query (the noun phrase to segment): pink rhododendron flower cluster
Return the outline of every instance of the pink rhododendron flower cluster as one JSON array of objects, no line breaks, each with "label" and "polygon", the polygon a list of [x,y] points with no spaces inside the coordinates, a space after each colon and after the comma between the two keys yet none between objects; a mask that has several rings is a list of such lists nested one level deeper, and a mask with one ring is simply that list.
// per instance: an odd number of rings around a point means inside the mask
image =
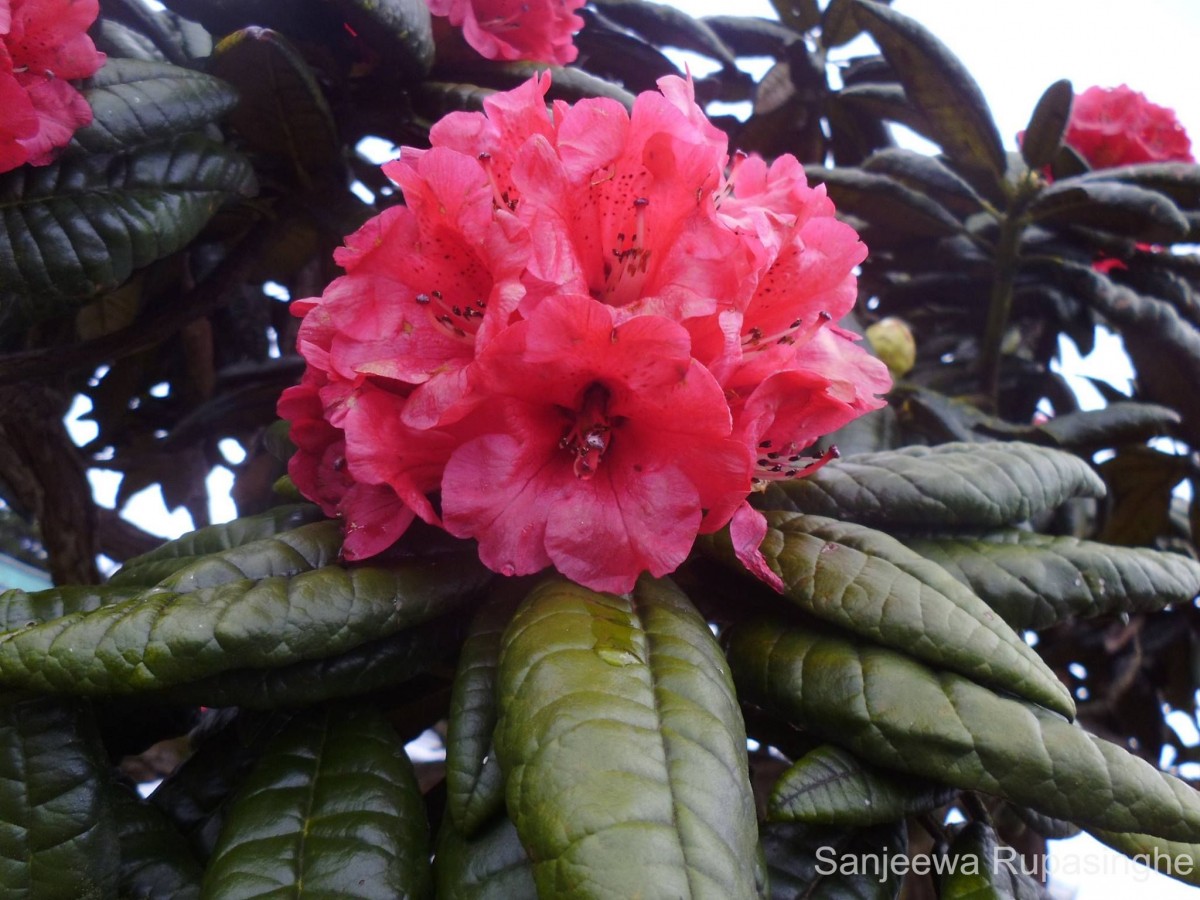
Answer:
[{"label": "pink rhododendron flower cluster", "polygon": [[777,582],[757,551],[766,523],[745,498],[769,480],[797,477],[821,462],[802,455],[815,440],[881,403],[890,382],[886,369],[835,324],[856,301],[854,269],[867,252],[852,228],[838,221],[823,188],[810,188],[796,159],[728,158],[726,138],[695,105],[690,83],[672,76],[638,97],[631,113],[611,99],[545,104],[545,76],[487,100],[485,113],[453,113],[433,127],[430,150],[407,149],[384,169],[402,190],[407,205],[389,209],[349,237],[335,259],[346,271],[320,297],[293,304],[303,318],[297,343],[309,366],[301,384],[285,392],[279,407],[298,447],[289,469],[300,490],[345,521],[347,559],[380,553],[417,517],[477,542],[483,562],[503,574],[529,574],[550,566],[597,590],[628,591],[642,570],[661,576],[682,564],[697,536],[729,524],[739,556],[763,578]]},{"label": "pink rhododendron flower cluster", "polygon": [[1115,88],[1092,87],[1075,97],[1064,140],[1095,169],[1142,163],[1172,161],[1193,162],[1190,140],[1173,110],[1152,103],[1141,93],[1122,85]]},{"label": "pink rhododendron flower cluster", "polygon": [[585,23],[575,12],[584,5],[585,0],[426,0],[430,11],[435,15],[448,17],[451,24],[462,28],[463,36],[469,45],[484,58],[496,60],[527,60],[564,65],[575,60],[578,54],[572,37]]},{"label": "pink rhododendron flower cluster", "polygon": [[54,150],[67,144],[76,129],[92,122],[92,112],[85,99],[68,81],[91,76],[104,64],[105,54],[98,52],[86,32],[98,15],[98,0],[0,0],[0,173],[27,163],[41,166],[50,162]]}]

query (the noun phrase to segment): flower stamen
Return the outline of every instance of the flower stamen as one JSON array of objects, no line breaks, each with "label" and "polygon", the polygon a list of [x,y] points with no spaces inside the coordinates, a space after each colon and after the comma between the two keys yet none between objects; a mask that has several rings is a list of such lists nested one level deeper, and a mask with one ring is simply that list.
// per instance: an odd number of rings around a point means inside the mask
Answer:
[{"label": "flower stamen", "polygon": [[585,388],[579,411],[563,411],[573,422],[559,442],[558,448],[569,451],[574,455],[573,472],[578,479],[586,481],[593,477],[599,464],[611,441],[613,422],[608,416],[607,405],[610,398],[609,391],[600,383],[594,383]]},{"label": "flower stamen", "polygon": [[[815,472],[831,461],[838,458],[840,454],[836,446],[832,446],[820,456],[815,458],[800,456],[794,442],[788,444],[785,450],[768,452],[758,458],[752,478],[752,490],[763,491],[770,482],[788,480],[805,477]],[[770,441],[764,441],[759,444],[760,448],[772,445]]]}]

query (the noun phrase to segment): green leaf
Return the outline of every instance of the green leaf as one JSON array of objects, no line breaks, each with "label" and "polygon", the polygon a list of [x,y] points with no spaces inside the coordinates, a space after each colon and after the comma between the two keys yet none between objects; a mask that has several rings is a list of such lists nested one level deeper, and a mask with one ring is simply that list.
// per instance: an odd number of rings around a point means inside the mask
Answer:
[{"label": "green leaf", "polygon": [[413,107],[423,116],[433,122],[451,112],[460,111],[476,112],[484,110],[484,101],[497,91],[492,88],[481,87],[475,84],[455,83],[428,80],[421,83],[413,92]]},{"label": "green leaf", "polygon": [[[943,570],[884,533],[826,518],[775,511],[767,514],[769,528],[760,548],[768,564],[783,580],[785,597],[812,615],[877,643],[904,652],[935,667],[948,669],[990,686],[1014,693],[1072,718],[1075,711],[1069,691],[1022,638],[1003,623],[990,607]],[[722,560],[733,567],[740,567],[730,544],[723,540],[715,543]]]},{"label": "green leaf", "polygon": [[1092,836],[1102,843],[1154,870],[1188,884],[1200,886],[1200,843],[1189,843],[1168,840],[1144,834],[1109,832],[1096,829],[1088,829]]},{"label": "green leaf", "polygon": [[297,898],[341,897],[372,898],[421,897],[429,893],[428,825],[415,775],[398,735],[378,712],[353,709],[310,712],[297,718],[272,743],[235,795],[204,880],[203,897],[227,900],[287,896]]},{"label": "green leaf", "polygon": [[929,811],[949,803],[957,792],[935,783],[883,771],[865,764],[843,749],[830,745],[822,745],[794,763],[773,787],[769,802],[769,817],[776,821],[794,821],[817,825],[850,826],[868,826],[889,823],[913,814]]},{"label": "green leaf", "polygon": [[1018,853],[1014,848],[1000,847],[994,830],[981,822],[972,822],[963,826],[950,847],[948,863],[936,878],[939,900],[1038,900],[1042,896],[1039,884],[1021,871]]},{"label": "green leaf", "polygon": [[430,71],[434,58],[434,44],[431,19],[428,6],[423,0],[334,0],[335,5],[341,12],[350,26],[385,57],[389,66],[395,66],[406,80],[419,81]]},{"label": "green leaf", "polygon": [[93,123],[75,133],[72,144],[88,152],[107,152],[172,137],[180,133],[197,130],[221,117],[237,104],[237,93],[230,85],[210,75],[162,62],[127,59],[111,59],[91,78],[84,82],[82,93],[94,112]]},{"label": "green leaf", "polygon": [[730,899],[755,897],[755,810],[748,780],[745,732],[724,659],[703,619],[671,584],[643,577],[632,595],[599,594],[562,581],[546,581],[531,593],[504,635],[498,674],[499,720],[494,741],[507,779],[507,808],[532,859],[540,896],[568,894],[582,898],[628,898],[653,883],[657,896]]},{"label": "green leaf", "polygon": [[752,16],[732,15],[713,15],[704,17],[702,21],[738,56],[777,56],[782,54],[787,45],[800,38],[798,34],[776,20]]},{"label": "green leaf", "polygon": [[907,833],[903,821],[864,829],[822,828],[793,823],[769,823],[763,828],[762,845],[767,864],[772,898],[780,900],[895,900],[900,891],[903,878],[899,873],[907,859]]},{"label": "green leaf", "polygon": [[128,587],[69,585],[30,593],[17,589],[0,592],[0,631],[19,629],[49,621],[69,614],[92,611],[103,606],[124,602],[138,595],[140,589]]},{"label": "green leaf", "polygon": [[706,23],[673,6],[641,0],[595,0],[594,5],[609,19],[651,40],[656,44],[692,51],[718,61],[729,67],[736,66],[733,53]]},{"label": "green leaf", "polygon": [[15,687],[95,695],[164,689],[241,668],[268,668],[331,657],[440,615],[471,597],[490,577],[471,553],[382,568],[329,566],[294,576],[236,581],[183,594],[152,587],[128,601],[54,619],[50,622],[0,634],[0,681]]},{"label": "green leaf", "polygon": [[1157,611],[1171,604],[1188,603],[1200,592],[1200,563],[1179,554],[1143,549],[1131,549],[1064,536],[1058,537],[1013,530],[995,532],[977,537],[903,538],[906,545],[939,565],[982,598],[1015,630],[1044,629],[1067,619],[1119,613],[1141,613]]},{"label": "green leaf", "polygon": [[856,215],[871,224],[909,236],[939,237],[959,233],[963,226],[951,213],[932,198],[888,176],[850,168],[830,169],[809,165],[804,171],[812,184],[824,184],[840,212]]},{"label": "green leaf", "polygon": [[1115,182],[1139,187],[1165,195],[1173,200],[1180,209],[1193,210],[1200,208],[1200,166],[1191,163],[1177,162],[1164,162],[1130,165],[1094,170],[1077,176],[1074,180],[1087,183],[1098,182]]},{"label": "green leaf", "polygon": [[306,525],[220,552],[207,555],[162,579],[156,586],[179,593],[186,593],[204,588],[214,587],[239,579],[260,579],[273,576],[290,576],[337,563],[342,545],[342,527],[340,522],[327,520]]},{"label": "green leaf", "polygon": [[1059,258],[1026,262],[1027,270],[1067,289],[1100,313],[1120,331],[1137,372],[1139,398],[1172,406],[1182,413],[1181,434],[1194,445],[1200,443],[1200,394],[1193,389],[1200,380],[1200,330],[1170,302],[1132,290],[1093,270],[1090,265]]},{"label": "green leaf", "polygon": [[104,755],[88,709],[72,701],[33,699],[0,704],[0,883],[13,900],[79,900],[83,898],[116,898],[119,857],[116,828],[108,793]]},{"label": "green leaf", "polygon": [[202,864],[210,858],[229,806],[229,800],[236,788],[253,768],[270,742],[291,720],[292,714],[275,710],[263,713],[232,708],[205,711],[198,726],[188,735],[187,747],[189,754],[177,768],[169,774],[148,798],[150,803],[164,814],[179,833],[184,836]]},{"label": "green leaf", "polygon": [[119,59],[129,59],[165,62],[166,57],[149,38],[126,25],[101,15],[89,32],[98,50],[107,54],[109,64]]},{"label": "green leaf", "polygon": [[[829,49],[842,46],[861,34],[863,30],[856,17],[852,0],[830,0],[821,17],[821,43],[824,48]],[[890,5],[891,0],[878,0],[885,5]]]},{"label": "green leaf", "polygon": [[37,320],[65,313],[87,299],[121,284],[134,270],[185,247],[226,200],[255,192],[254,173],[243,156],[191,133],[167,142],[143,146],[120,155],[91,154],[70,156],[46,167],[22,166],[0,177],[0,322],[15,314],[20,319]]},{"label": "green leaf", "polygon": [[1072,497],[1103,497],[1104,485],[1086,462],[1072,454],[1017,442],[949,443],[934,447],[912,446],[896,450],[854,456],[832,462],[806,478],[773,484],[756,503],[760,508],[787,509],[874,525],[922,531],[944,528],[994,528],[1028,519],[1041,512],[1054,509]]},{"label": "green leaf", "polygon": [[504,783],[493,745],[493,734],[498,716],[496,704],[496,679],[502,635],[514,613],[519,597],[510,594],[495,597],[478,612],[462,646],[451,696],[448,720],[446,766],[447,807],[456,828],[469,838],[485,822],[504,807]]},{"label": "green leaf", "polygon": [[1085,450],[1112,447],[1127,443],[1144,441],[1154,437],[1170,435],[1181,420],[1179,413],[1168,407],[1156,404],[1122,401],[1100,409],[1079,411],[1054,417],[1034,428],[1052,439],[1058,446]]},{"label": "green leaf", "polygon": [[399,685],[452,659],[462,639],[462,630],[452,614],[418,625],[386,638],[369,641],[343,653],[272,668],[238,668],[177,685],[152,698],[193,705],[267,710],[310,705],[331,700],[362,695]]},{"label": "green leaf", "polygon": [[919,135],[933,140],[934,129],[923,112],[914,106],[900,85],[892,83],[868,83],[846,85],[833,98],[837,104],[881,120],[891,121],[904,125]]},{"label": "green leaf", "polygon": [[771,4],[778,14],[780,19],[797,32],[801,34],[815,27],[820,23],[821,13],[816,0],[771,0]]},{"label": "green leaf", "polygon": [[934,138],[949,157],[965,171],[986,175],[989,189],[999,184],[1006,170],[1007,160],[998,131],[982,92],[961,62],[930,32],[916,21],[881,4],[864,0],[854,0],[858,22],[875,40],[903,86],[908,97],[927,119]]},{"label": "green leaf", "polygon": [[1146,242],[1169,243],[1184,239],[1190,230],[1188,220],[1166,195],[1134,185],[1111,182],[1082,182],[1077,179],[1066,179],[1045,188],[1029,206],[1027,212],[1030,220],[1044,227],[1065,226],[1082,226],[1099,229]]},{"label": "green leaf", "polygon": [[1069,80],[1064,79],[1055,82],[1048,87],[1039,100],[1023,135],[1020,148],[1023,159],[1031,169],[1039,170],[1051,164],[1058,152],[1069,118],[1074,96],[1073,87]]},{"label": "green leaf", "polygon": [[548,100],[560,99],[572,103],[584,99],[596,97],[607,97],[618,101],[628,109],[632,108],[634,95],[619,85],[572,66],[562,67],[527,61],[516,61],[503,63],[488,63],[486,67],[477,68],[473,66],[460,67],[461,73],[483,86],[503,90],[516,88],[538,73],[547,72],[551,75],[551,86],[547,96]]},{"label": "green leaf", "polygon": [[154,585],[164,578],[196,562],[202,557],[223,552],[253,542],[266,539],[324,518],[323,514],[317,506],[306,502],[275,507],[262,514],[235,519],[229,522],[198,529],[166,543],[143,555],[131,559],[109,580],[112,585]]},{"label": "green leaf", "polygon": [[314,73],[297,49],[282,34],[252,25],[226,37],[215,47],[210,68],[214,74],[232,84],[240,93],[240,102],[228,120],[245,139],[251,149],[290,170],[301,185],[306,187],[340,169],[341,149],[335,120]]},{"label": "green leaf", "polygon": [[884,175],[929,198],[939,204],[946,210],[961,216],[975,214],[983,209],[983,201],[971,186],[956,173],[935,157],[902,148],[886,148],[871,155],[863,164],[863,171]]},{"label": "green leaf", "polygon": [[729,637],[728,656],[741,697],[786,715],[788,720],[876,765],[998,796],[1050,816],[1105,830],[1143,832],[1186,842],[1200,832],[1200,793],[1187,784],[1157,770],[1145,761],[1035,705],[999,695],[954,673],[933,671],[902,653],[807,628],[765,620],[737,626]]},{"label": "green leaf", "polygon": [[1165,453],[1146,446],[1135,445],[1122,448],[1115,457],[1100,464],[1099,469],[1109,487],[1111,504],[1100,539],[1107,542],[1132,546],[1150,545],[1160,536],[1170,532],[1170,509],[1173,489],[1189,475],[1190,467],[1188,457]]},{"label": "green leaf", "polygon": [[434,862],[437,896],[441,900],[535,900],[538,896],[533,877],[533,869],[515,828],[506,815],[498,815],[491,820],[484,831],[470,839],[464,837],[449,816],[444,819],[437,845]]},{"label": "green leaf", "polygon": [[171,898],[175,900],[198,900],[202,868],[188,844],[159,809],[140,799],[131,789],[114,785],[112,792],[120,845],[120,896],[131,898]]}]

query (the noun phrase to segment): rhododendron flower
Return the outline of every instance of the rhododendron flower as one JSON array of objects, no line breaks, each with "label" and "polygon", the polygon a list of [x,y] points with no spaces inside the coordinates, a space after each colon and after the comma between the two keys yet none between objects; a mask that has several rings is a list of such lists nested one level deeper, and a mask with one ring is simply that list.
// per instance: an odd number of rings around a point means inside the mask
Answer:
[{"label": "rhododendron flower", "polygon": [[1075,97],[1063,141],[1074,149],[1095,169],[1140,163],[1172,161],[1193,162],[1190,140],[1173,110],[1152,103],[1141,93],[1122,85],[1115,88],[1092,87]]},{"label": "rhododendron flower", "polygon": [[[807,455],[813,442],[881,403],[890,381],[885,367],[835,324],[855,303],[855,269],[867,252],[850,227],[838,221],[823,188],[809,188],[795,159],[729,158],[726,138],[699,111],[689,82],[674,77],[638,97],[631,112],[609,99],[546,106],[547,76],[485,100],[485,113],[453,113],[432,127],[429,150],[406,149],[385,169],[401,188],[408,206],[388,210],[350,237],[337,258],[347,271],[318,298],[293,305],[305,317],[297,342],[310,370],[280,405],[299,433],[291,470],[300,488],[373,539],[347,542],[347,557],[360,558],[384,537],[377,520],[383,503],[401,504],[397,520],[423,519],[478,542],[483,562],[506,575],[532,573],[549,565],[594,590],[628,591],[642,571],[664,575],[683,563],[696,536],[729,525],[739,557],[767,582],[779,584],[757,549],[767,523],[745,498],[770,480],[801,477],[828,458]],[[371,506],[360,514],[355,485],[372,485]]]},{"label": "rhododendron flower", "polygon": [[68,81],[92,76],[106,60],[85,32],[98,16],[98,0],[0,0],[0,119],[0,173],[27,163],[43,166],[52,160],[53,151],[67,144],[76,129],[92,122],[92,111],[80,93]]},{"label": "rhododendron flower", "polygon": [[452,25],[461,27],[466,42],[484,58],[496,60],[528,60],[563,65],[575,61],[578,52],[573,43],[573,35],[583,27],[584,21],[574,12],[584,5],[585,0],[427,0],[428,7],[434,15],[447,17]]}]

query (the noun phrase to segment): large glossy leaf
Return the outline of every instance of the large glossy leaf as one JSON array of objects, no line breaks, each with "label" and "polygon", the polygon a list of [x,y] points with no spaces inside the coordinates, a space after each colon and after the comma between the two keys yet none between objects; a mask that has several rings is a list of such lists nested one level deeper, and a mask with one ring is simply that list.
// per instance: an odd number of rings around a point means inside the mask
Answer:
[{"label": "large glossy leaf", "polygon": [[925,530],[949,527],[992,528],[1025,520],[1040,512],[1054,509],[1071,497],[1103,497],[1104,485],[1086,462],[1071,454],[1015,442],[997,443],[951,443],[933,447],[913,446],[891,451],[853,456],[831,463],[809,477],[772,485],[757,503],[763,508],[789,509],[868,524]]},{"label": "large glossy leaf", "polygon": [[535,900],[538,896],[533,877],[532,865],[522,845],[515,827],[506,815],[501,814],[489,821],[482,833],[467,839],[447,815],[438,838],[434,862],[437,897],[441,900]]},{"label": "large glossy leaf", "polygon": [[384,55],[389,66],[394,66],[407,78],[418,81],[428,73],[434,58],[434,44],[431,19],[428,6],[421,0],[335,0],[335,4],[345,17],[350,27]]},{"label": "large glossy leaf", "polygon": [[1187,237],[1190,225],[1183,214],[1166,195],[1134,185],[1111,182],[1081,182],[1075,179],[1068,179],[1056,183],[1045,189],[1027,209],[1031,220],[1044,227],[1061,226],[1084,226],[1114,233],[1146,242],[1170,243]]},{"label": "large glossy leaf", "polygon": [[899,895],[903,879],[900,873],[907,858],[907,835],[903,820],[865,829],[815,827],[794,823],[770,823],[763,828],[762,845],[769,875],[770,897],[775,900],[892,900]]},{"label": "large glossy leaf", "polygon": [[775,710],[796,724],[874,764],[959,787],[997,795],[1050,816],[1101,829],[1147,833],[1185,842],[1200,832],[1200,792],[1137,757],[1039,707],[1001,695],[953,673],[935,671],[898,652],[803,627],[764,620],[736,627],[729,639],[729,658],[741,696]]},{"label": "large glossy leaf", "polygon": [[183,594],[153,587],[127,601],[0,635],[0,682],[34,690],[102,694],[164,689],[244,667],[267,668],[334,656],[371,640],[379,639],[440,615],[472,596],[489,578],[472,553],[383,568],[329,566],[292,577],[236,581]]},{"label": "large glossy leaf", "polygon": [[202,864],[209,859],[218,837],[234,791],[253,768],[266,748],[291,720],[292,713],[276,711],[264,713],[231,708],[204,712],[199,725],[188,736],[188,756],[151,794],[148,801],[166,816],[177,831],[183,835]]},{"label": "large glossy leaf", "polygon": [[85,897],[106,900],[116,897],[119,857],[116,828],[108,792],[104,757],[88,709],[70,700],[35,699],[0,703],[0,881],[6,898],[21,900],[78,900]]},{"label": "large glossy leaf", "polygon": [[386,638],[369,641],[343,653],[272,668],[238,668],[173,686],[152,698],[211,707],[237,707],[263,710],[290,708],[361,695],[396,686],[451,659],[461,640],[462,630],[452,611],[448,616],[410,628]]},{"label": "large glossy leaf", "polygon": [[398,735],[378,712],[354,710],[314,711],[297,718],[272,743],[235,796],[204,879],[203,897],[231,900],[288,896],[299,899],[324,897],[371,898],[423,897],[428,894],[430,878],[428,825],[415,775]]},{"label": "large glossy leaf", "polygon": [[75,133],[73,143],[88,152],[106,152],[171,137],[184,132],[198,130],[232,109],[237,102],[237,92],[225,82],[204,73],[166,63],[131,59],[110,59],[83,87],[83,94],[93,111],[93,123]]},{"label": "large glossy leaf", "polygon": [[[782,578],[785,596],[810,614],[884,646],[895,648],[927,663],[1026,698],[1072,717],[1075,709],[1069,691],[1018,634],[1004,624],[989,606],[940,568],[880,531],[821,517],[775,511],[767,514],[769,528],[760,548],[769,566]],[[740,566],[728,542],[713,542],[726,564]]]},{"label": "large glossy leaf", "polygon": [[137,797],[133,791],[120,786],[113,788],[113,801],[120,844],[120,896],[131,898],[157,898],[177,900],[195,900],[199,897],[202,868],[188,844],[159,809]]},{"label": "large glossy leaf", "polygon": [[807,754],[789,768],[772,789],[769,804],[769,815],[772,820],[802,822],[816,825],[869,826],[894,822],[912,814],[926,812],[951,802],[956,793],[953,789],[926,780],[884,771],[871,767],[838,746],[824,745]]},{"label": "large glossy leaf", "polygon": [[905,545],[934,561],[991,605],[1015,630],[1043,629],[1070,617],[1082,618],[1106,614],[1156,611],[1171,604],[1188,603],[1200,592],[1200,563],[1179,554],[1114,546],[1065,536],[1057,537],[1009,529],[976,537],[904,538]]},{"label": "large glossy leaf", "polygon": [[450,703],[448,721],[446,767],[447,808],[456,828],[468,837],[504,807],[504,783],[493,745],[493,734],[497,720],[496,679],[502,635],[513,615],[519,598],[511,593],[494,597],[477,614],[462,645]]},{"label": "large glossy leaf", "polygon": [[90,154],[70,156],[46,167],[22,166],[0,177],[0,321],[11,315],[34,320],[63,313],[87,299],[124,281],[134,270],[187,245],[225,200],[255,191],[254,174],[243,156],[195,134],[116,155]]},{"label": "large glossy leaf", "polygon": [[307,502],[276,507],[264,513],[198,529],[166,543],[147,553],[129,560],[109,581],[114,585],[154,585],[164,578],[209,555],[216,554],[256,541],[267,539],[279,534],[322,519],[323,515],[318,507]]},{"label": "large glossy leaf", "polygon": [[1006,157],[998,131],[982,92],[961,62],[930,32],[916,21],[876,2],[854,0],[859,23],[874,38],[902,84],[908,97],[925,116],[935,139],[949,157],[964,170],[987,175],[989,188],[998,184],[1006,169]]},{"label": "large glossy leaf", "polygon": [[747,773],[745,731],[723,657],[703,619],[670,583],[643,578],[631,596],[600,594],[554,579],[533,590],[504,635],[498,674],[499,719],[495,743],[507,780],[507,808],[532,859],[539,894],[586,898],[673,897],[737,899],[755,897],[755,814]]},{"label": "large glossy leaf", "polygon": [[314,73],[297,49],[282,35],[269,29],[252,26],[225,37],[215,48],[211,65],[212,71],[238,89],[241,99],[230,120],[252,149],[286,167],[304,185],[333,171],[340,161],[340,147],[335,120]]}]

